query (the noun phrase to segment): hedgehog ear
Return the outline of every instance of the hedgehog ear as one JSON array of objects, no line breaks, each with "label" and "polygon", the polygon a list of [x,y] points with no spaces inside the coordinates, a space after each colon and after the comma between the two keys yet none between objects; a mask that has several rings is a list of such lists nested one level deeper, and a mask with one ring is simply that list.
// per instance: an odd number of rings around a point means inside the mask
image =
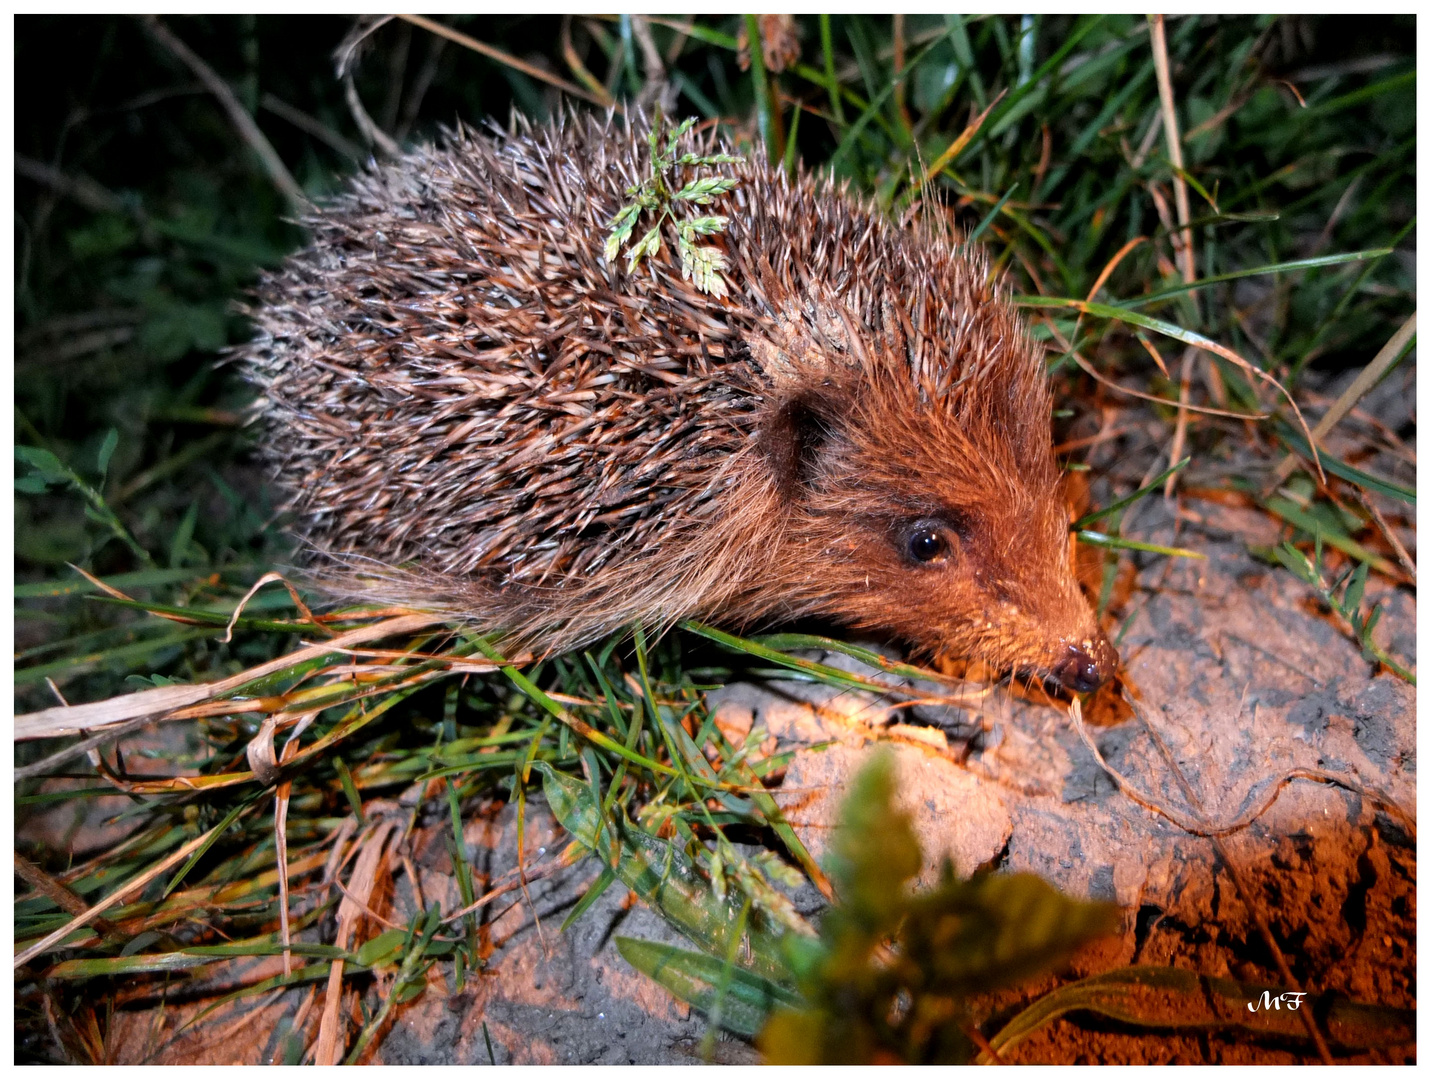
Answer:
[{"label": "hedgehog ear", "polygon": [[797,500],[807,493],[818,475],[821,452],[830,439],[836,426],[836,403],[832,396],[807,391],[787,397],[775,404],[760,426],[759,443],[781,493],[789,500]]}]

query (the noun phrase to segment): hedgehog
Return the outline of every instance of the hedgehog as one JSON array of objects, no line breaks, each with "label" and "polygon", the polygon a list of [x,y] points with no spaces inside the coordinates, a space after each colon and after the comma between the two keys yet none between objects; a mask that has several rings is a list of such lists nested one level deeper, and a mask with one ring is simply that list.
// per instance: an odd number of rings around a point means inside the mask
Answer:
[{"label": "hedgehog", "polygon": [[312,243],[261,280],[249,312],[256,330],[241,356],[266,428],[259,453],[282,488],[314,582],[333,596],[427,609],[542,655],[581,647],[627,626],[665,629],[685,618],[744,628],[815,617],[899,640],[920,654],[972,658],[1000,671],[1087,693],[1107,679],[1118,662],[1073,574],[1068,505],[1052,446],[1052,397],[1041,355],[983,255],[945,227],[895,222],[833,182],[777,168],[758,151],[740,159],[713,131],[679,129],[687,159],[725,152],[720,231],[701,237],[717,268],[703,283],[677,256],[671,220],[662,245],[637,264],[608,250],[614,224],[653,169],[652,121],[570,115],[476,132],[463,125],[389,163],[373,164],[328,204],[303,218]]}]

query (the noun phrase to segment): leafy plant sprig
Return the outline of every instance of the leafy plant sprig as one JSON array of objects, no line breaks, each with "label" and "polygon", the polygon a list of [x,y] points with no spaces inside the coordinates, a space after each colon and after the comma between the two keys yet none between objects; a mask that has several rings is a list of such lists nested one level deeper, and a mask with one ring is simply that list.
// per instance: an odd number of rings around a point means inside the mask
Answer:
[{"label": "leafy plant sprig", "polygon": [[145,566],[153,566],[152,556],[139,544],[104,498],[101,491],[107,478],[109,462],[118,444],[118,431],[111,428],[99,449],[97,458],[98,486],[93,486],[50,451],[42,448],[22,445],[15,445],[15,457],[30,467],[31,472],[14,480],[15,490],[24,494],[39,495],[53,488],[73,487],[85,500],[85,517],[109,529],[113,536],[126,544]]},{"label": "leafy plant sprig", "polygon": [[1372,634],[1382,614],[1381,604],[1374,605],[1369,612],[1362,612],[1363,595],[1370,567],[1366,562],[1358,563],[1329,585],[1325,579],[1322,558],[1322,534],[1316,531],[1314,558],[1309,560],[1306,555],[1289,542],[1284,542],[1272,550],[1276,559],[1296,576],[1316,590],[1321,600],[1349,625],[1367,660],[1380,663],[1414,686],[1416,682],[1415,675],[1397,663],[1373,641]]},{"label": "leafy plant sprig", "polygon": [[686,207],[707,206],[736,187],[740,181],[735,177],[707,176],[681,183],[685,169],[744,163],[743,157],[727,154],[678,153],[678,142],[696,123],[689,118],[672,129],[658,116],[648,136],[651,152],[651,176],[626,191],[634,200],[621,208],[608,224],[610,231],[604,253],[608,262],[616,259],[631,238],[644,212],[654,214],[656,219],[642,236],[625,250],[629,269],[634,269],[643,258],[658,254],[662,245],[662,225],[669,219],[674,225],[683,278],[691,280],[700,291],[719,297],[729,290],[722,273],[728,265],[726,257],[717,247],[697,243],[703,237],[715,235],[725,230],[730,218],[723,215],[677,217]]}]

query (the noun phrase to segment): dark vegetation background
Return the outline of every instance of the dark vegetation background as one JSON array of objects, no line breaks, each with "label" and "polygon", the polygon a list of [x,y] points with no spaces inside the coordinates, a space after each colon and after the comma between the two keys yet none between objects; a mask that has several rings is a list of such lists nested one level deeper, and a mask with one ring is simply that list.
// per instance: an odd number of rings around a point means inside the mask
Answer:
[{"label": "dark vegetation background", "polygon": [[[15,153],[16,711],[93,700],[165,680],[203,681],[234,673],[294,645],[296,634],[183,626],[102,601],[66,567],[71,562],[150,602],[228,612],[254,580],[289,556],[273,495],[249,460],[248,390],[221,358],[249,332],[239,307],[258,273],[304,243],[283,193],[212,92],[139,18],[115,16],[26,16],[15,19]],[[921,194],[910,173],[939,161],[980,111],[989,116],[932,182],[938,207],[985,246],[1017,295],[1081,299],[1132,239],[1097,298],[1112,303],[1180,283],[1165,210],[1174,201],[1146,20],[1141,17],[799,17],[780,71],[742,62],[743,15],[650,22],[679,115],[716,120],[745,144],[762,134],[785,162],[830,170],[899,215]],[[1139,309],[1209,336],[1281,378],[1314,420],[1344,372],[1364,366],[1415,308],[1415,19],[1410,16],[1197,16],[1167,20],[1172,82],[1182,129],[1200,279],[1318,255],[1395,248],[1392,255],[1227,282]],[[331,195],[373,153],[334,73],[334,51],[355,26],[348,17],[169,16],[162,23],[224,81],[310,199]],[[353,86],[374,123],[400,144],[439,137],[444,124],[549,116],[573,99],[514,65],[394,20],[365,40]],[[654,100],[653,70],[629,19],[447,15],[439,21],[597,98]],[[1180,345],[1155,337],[1173,372],[1167,377],[1124,323],[1031,307],[1044,340],[1070,339],[1106,378],[1175,402]],[[479,688],[458,698],[439,689],[416,695],[344,753],[355,774],[377,752],[392,755],[440,727],[467,737],[485,730],[508,691]],[[1275,425],[1199,419],[1187,436],[1197,482],[1246,494],[1285,451]],[[1121,398],[1054,351],[1057,436],[1075,467]],[[1168,447],[1136,432],[1082,475],[1093,507],[1127,494]],[[1203,355],[1190,400],[1240,411],[1284,406],[1231,365]],[[1284,517],[1284,534],[1310,551],[1306,513],[1392,559],[1375,529],[1303,479],[1303,518]],[[348,773],[324,766],[305,778],[313,838],[347,809]],[[227,809],[221,793],[137,802],[132,812],[182,824],[212,823]],[[259,818],[220,846],[191,881],[223,855],[251,875],[273,830]],[[21,1014],[37,1058],[53,1056],[39,1008],[31,997]],[[65,1008],[112,993],[120,980],[66,983]],[[1414,467],[1366,452],[1365,467],[1414,486]],[[1125,554],[1104,551],[1103,606],[1123,617],[1109,587]],[[66,865],[66,848],[39,843],[24,850],[52,870]],[[282,589],[266,590],[247,612],[292,611]],[[362,782],[364,794],[416,774],[395,766]],[[252,728],[234,721],[222,753],[236,761]],[[564,727],[542,745],[575,769]],[[1158,404],[1137,415],[1159,418],[1170,431],[1173,409]],[[16,790],[40,809],[47,798],[30,782]],[[17,744],[22,764],[54,747]],[[35,902],[33,933],[55,913]],[[1414,420],[1389,435],[1415,445]]]}]

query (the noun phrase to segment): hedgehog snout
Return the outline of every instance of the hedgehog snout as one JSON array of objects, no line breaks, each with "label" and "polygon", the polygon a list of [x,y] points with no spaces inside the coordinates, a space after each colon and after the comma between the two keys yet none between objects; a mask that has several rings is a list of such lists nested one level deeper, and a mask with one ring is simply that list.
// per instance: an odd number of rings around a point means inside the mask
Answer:
[{"label": "hedgehog snout", "polygon": [[1111,676],[1118,664],[1118,653],[1100,631],[1096,637],[1068,643],[1061,657],[1053,666],[1048,677],[1068,691],[1078,693],[1087,693],[1095,690]]}]

